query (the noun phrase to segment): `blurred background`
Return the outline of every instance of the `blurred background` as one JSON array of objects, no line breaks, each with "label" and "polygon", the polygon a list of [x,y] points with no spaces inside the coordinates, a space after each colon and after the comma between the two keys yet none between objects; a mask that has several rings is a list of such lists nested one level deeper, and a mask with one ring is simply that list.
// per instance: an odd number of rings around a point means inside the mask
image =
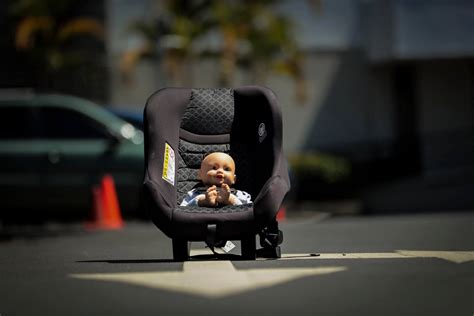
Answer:
[{"label": "blurred background", "polygon": [[113,174],[123,214],[127,217],[144,217],[140,203],[140,188],[143,176],[143,152],[142,111],[147,98],[159,88],[169,86],[204,87],[234,87],[251,84],[267,85],[277,94],[283,111],[284,147],[290,165],[293,188],[286,202],[288,212],[315,210],[344,214],[370,214],[474,210],[474,2],[469,0],[256,0],[252,1],[184,0],[5,0],[0,2],[0,121],[0,208],[2,221],[16,220],[85,217],[90,214],[94,200],[92,187],[99,184],[104,174]]}]

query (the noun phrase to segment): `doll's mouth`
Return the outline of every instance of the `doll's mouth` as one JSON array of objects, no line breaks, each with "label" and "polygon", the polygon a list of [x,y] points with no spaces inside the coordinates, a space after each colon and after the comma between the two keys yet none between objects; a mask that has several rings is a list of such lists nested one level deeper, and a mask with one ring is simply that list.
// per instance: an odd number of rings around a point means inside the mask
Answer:
[{"label": "doll's mouth", "polygon": [[215,176],[216,181],[220,183],[220,182],[224,182],[225,180],[225,178],[223,174],[219,174]]}]

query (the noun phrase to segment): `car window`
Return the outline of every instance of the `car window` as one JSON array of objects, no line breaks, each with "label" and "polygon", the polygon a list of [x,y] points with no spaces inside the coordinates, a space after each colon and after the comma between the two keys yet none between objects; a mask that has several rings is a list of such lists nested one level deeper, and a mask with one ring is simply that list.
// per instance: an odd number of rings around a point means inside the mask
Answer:
[{"label": "car window", "polygon": [[26,139],[30,139],[35,138],[35,132],[33,124],[33,114],[32,107],[22,106],[0,106],[0,140],[12,139],[17,140]]},{"label": "car window", "polygon": [[43,106],[41,110],[42,131],[43,137],[50,139],[101,139],[110,138],[110,134],[105,126],[91,118],[79,112],[72,110],[63,108],[48,106]]}]

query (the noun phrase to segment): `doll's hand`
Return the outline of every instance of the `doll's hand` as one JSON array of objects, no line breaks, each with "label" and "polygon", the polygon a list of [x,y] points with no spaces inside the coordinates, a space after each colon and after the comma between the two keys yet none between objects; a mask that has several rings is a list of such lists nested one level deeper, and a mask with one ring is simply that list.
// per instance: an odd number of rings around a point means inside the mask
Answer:
[{"label": "doll's hand", "polygon": [[217,206],[217,200],[218,196],[217,187],[214,185],[213,185],[206,190],[205,197],[205,206],[213,207]]},{"label": "doll's hand", "polygon": [[230,199],[231,193],[230,187],[226,184],[224,182],[221,187],[217,196],[217,201],[219,204],[226,205],[232,204]]}]

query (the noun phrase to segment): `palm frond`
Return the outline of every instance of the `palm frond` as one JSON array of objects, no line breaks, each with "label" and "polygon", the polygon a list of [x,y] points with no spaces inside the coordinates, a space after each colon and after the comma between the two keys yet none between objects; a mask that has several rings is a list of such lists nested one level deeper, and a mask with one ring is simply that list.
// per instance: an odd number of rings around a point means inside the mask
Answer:
[{"label": "palm frond", "polygon": [[147,56],[152,56],[153,52],[152,48],[148,45],[144,45],[144,46],[137,49],[128,50],[121,55],[120,63],[119,68],[121,76],[124,81],[130,81],[133,72],[137,65],[143,58]]},{"label": "palm frond", "polygon": [[101,41],[104,37],[104,29],[102,25],[97,20],[90,18],[77,18],[67,22],[61,27],[58,32],[58,40],[63,41],[75,36],[80,35],[90,35],[95,37]]},{"label": "palm frond", "polygon": [[48,33],[52,31],[54,24],[53,18],[46,16],[29,16],[22,19],[19,23],[16,31],[15,40],[15,45],[18,49],[23,50],[29,49],[34,46],[34,37],[35,33],[40,32]]}]

